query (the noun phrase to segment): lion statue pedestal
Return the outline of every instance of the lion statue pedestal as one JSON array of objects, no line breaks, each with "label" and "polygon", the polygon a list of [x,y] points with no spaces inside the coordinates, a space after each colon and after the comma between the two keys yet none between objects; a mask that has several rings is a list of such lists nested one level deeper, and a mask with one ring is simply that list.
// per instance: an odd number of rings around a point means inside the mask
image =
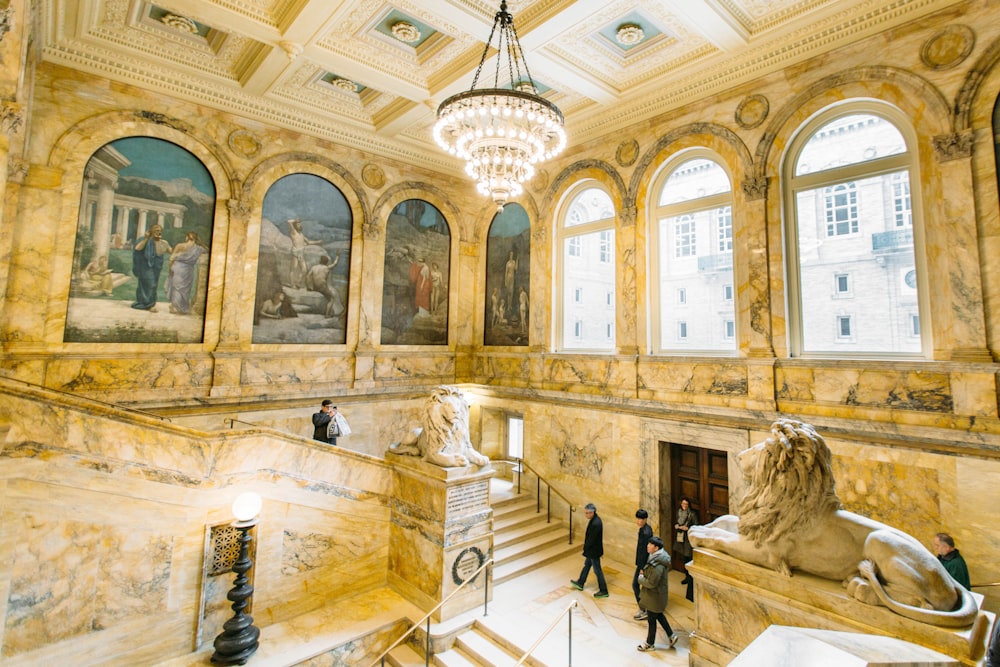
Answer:
[{"label": "lion statue pedestal", "polygon": [[[933,649],[973,666],[982,654],[988,619],[979,609],[980,600],[956,582],[928,549],[908,533],[843,509],[836,493],[829,447],[812,426],[792,419],[780,419],[772,424],[770,438],[740,453],[738,459],[747,490],[739,504],[740,516],[726,515],[704,526],[692,526],[688,536],[697,553],[691,570],[696,582],[696,612],[699,635],[708,653],[741,649],[771,623],[892,635]],[[713,630],[712,614],[724,619],[746,614],[752,634],[741,644],[724,624]],[[707,659],[698,664],[727,664]],[[691,655],[697,655],[694,640]]]},{"label": "lion statue pedestal", "polygon": [[443,385],[434,389],[423,409],[423,428],[410,440],[390,447],[384,457],[392,469],[391,512],[389,543],[389,584],[425,612],[429,611],[466,581],[470,582],[433,615],[439,623],[484,603],[484,590],[493,568],[477,572],[493,551],[492,510],[490,499],[490,479],[495,473],[488,458],[474,449],[469,438],[468,405],[458,388]]},{"label": "lion statue pedestal", "polygon": [[720,667],[729,664],[772,624],[895,637],[951,657],[961,664],[972,667],[978,664],[970,649],[973,627],[959,629],[939,627],[905,618],[884,607],[867,605],[853,598],[839,582],[803,573],[788,577],[774,570],[750,564],[716,551],[695,548],[692,562],[688,568],[695,580],[695,627],[690,640],[690,664],[694,667]]}]

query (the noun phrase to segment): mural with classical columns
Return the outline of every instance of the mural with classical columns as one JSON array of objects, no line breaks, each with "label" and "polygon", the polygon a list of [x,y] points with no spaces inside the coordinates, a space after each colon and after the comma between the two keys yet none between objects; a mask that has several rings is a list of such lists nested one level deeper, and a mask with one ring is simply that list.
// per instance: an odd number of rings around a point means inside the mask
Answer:
[{"label": "mural with classical columns", "polygon": [[208,171],[194,155],[173,143],[149,137],[130,137],[109,142],[94,153],[87,164],[82,188],[64,340],[68,342],[198,343],[202,340],[216,189]]}]

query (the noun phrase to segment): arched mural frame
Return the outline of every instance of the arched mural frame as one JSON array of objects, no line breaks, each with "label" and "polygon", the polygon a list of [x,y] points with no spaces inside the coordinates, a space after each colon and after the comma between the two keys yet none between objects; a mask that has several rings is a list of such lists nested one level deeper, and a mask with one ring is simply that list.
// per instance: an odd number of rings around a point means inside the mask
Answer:
[{"label": "arched mural frame", "polygon": [[[451,346],[456,334],[450,329],[451,315],[459,297],[453,287],[458,266],[461,220],[460,210],[437,187],[418,182],[403,182],[385,191],[374,207],[378,226],[371,231],[382,242],[370,244],[368,256],[381,270],[377,311],[369,311],[376,317],[365,320],[373,323],[368,333],[383,347],[422,349],[428,347]],[[424,208],[419,222],[398,210],[403,204],[414,200],[430,204],[441,218],[425,230],[419,228],[434,215]],[[424,235],[438,234],[442,224],[448,233],[447,250],[435,246],[439,240]],[[447,270],[443,271],[440,263],[446,257],[448,264]],[[436,292],[438,300],[431,304]]]},{"label": "arched mural frame", "polygon": [[[171,142],[190,152],[201,162],[214,182],[216,198],[202,343],[123,343],[115,345],[115,352],[148,351],[150,344],[162,349],[190,349],[192,345],[212,350],[218,343],[220,333],[224,275],[226,271],[226,256],[229,237],[229,210],[224,204],[230,200],[233,190],[232,170],[219,146],[202,140],[192,134],[193,128],[182,122],[157,114],[140,111],[116,111],[92,117],[68,129],[55,143],[49,153],[47,164],[49,169],[58,170],[61,176],[60,205],[60,218],[67,227],[70,215],[74,225],[78,219],[85,168],[91,157],[99,148],[115,140],[130,137],[147,137]],[[54,243],[52,271],[50,275],[47,324],[44,336],[47,341],[61,344],[65,329],[75,237],[63,234]],[[97,350],[107,348],[104,343],[64,343],[82,350],[92,345]]]},{"label": "arched mural frame", "polygon": [[525,208],[514,201],[505,206],[503,212],[494,215],[486,234],[486,252],[483,301],[484,307],[483,346],[508,346],[521,347],[529,345],[531,280],[532,233],[530,216]]}]

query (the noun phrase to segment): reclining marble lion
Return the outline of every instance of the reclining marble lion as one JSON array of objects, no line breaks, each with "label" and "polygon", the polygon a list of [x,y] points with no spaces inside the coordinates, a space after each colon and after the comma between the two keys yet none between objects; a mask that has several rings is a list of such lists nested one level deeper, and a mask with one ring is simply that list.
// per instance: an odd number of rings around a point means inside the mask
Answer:
[{"label": "reclining marble lion", "polygon": [[883,605],[902,616],[925,623],[947,627],[967,627],[982,618],[972,636],[985,632],[986,618],[979,614],[975,598],[949,575],[934,555],[912,536],[897,529],[843,509],[835,489],[829,447],[811,425],[790,419],[781,419],[771,424],[771,437],[739,454],[738,461],[749,491],[740,504],[740,516],[725,515],[707,525],[690,528],[690,542],[696,547],[716,550],[790,576],[796,570],[843,582],[851,596],[865,604]]},{"label": "reclining marble lion", "polygon": [[398,454],[422,456],[425,461],[443,467],[463,467],[471,464],[481,467],[488,465],[490,461],[488,457],[475,450],[470,440],[469,423],[469,407],[461,391],[454,386],[442,385],[433,389],[423,411],[423,427],[414,430],[409,438],[390,447],[390,451]]}]

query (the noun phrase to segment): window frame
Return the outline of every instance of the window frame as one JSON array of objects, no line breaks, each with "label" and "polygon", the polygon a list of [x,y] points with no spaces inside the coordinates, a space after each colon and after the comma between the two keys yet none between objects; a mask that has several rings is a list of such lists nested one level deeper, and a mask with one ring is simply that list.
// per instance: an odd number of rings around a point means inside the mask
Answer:
[{"label": "window frame", "polygon": [[[579,181],[565,191],[558,205],[552,246],[553,258],[552,323],[551,344],[554,351],[575,354],[617,354],[617,305],[605,309],[611,312],[611,321],[615,334],[611,338],[610,347],[582,347],[572,344],[583,338],[582,331],[584,324],[579,318],[568,313],[567,309],[571,304],[564,292],[567,269],[566,264],[569,258],[586,260],[582,253],[583,237],[596,234],[595,242],[599,244],[597,258],[599,264],[612,266],[615,283],[611,290],[617,290],[618,277],[617,246],[618,237],[617,228],[618,211],[613,193],[601,182],[590,177]],[[611,217],[572,225],[567,224],[574,203],[581,194],[592,189],[601,190],[611,201],[614,209]],[[574,321],[573,339],[568,341],[565,337],[570,333],[564,330],[570,318]],[[601,257],[601,245],[607,243],[610,247],[610,258]],[[574,247],[579,254],[570,254]],[[593,322],[599,326],[605,322]],[[607,237],[600,232],[608,232]]]},{"label": "window frame", "polygon": [[[924,326],[930,313],[920,185],[919,142],[910,118],[897,108],[880,100],[862,98],[831,105],[816,112],[796,129],[783,157],[781,170],[782,198],[786,213],[783,221],[786,285],[785,293],[788,333],[788,351],[793,358],[846,358],[929,359],[933,349],[929,326]],[[907,172],[910,190],[910,226],[913,231],[913,257],[917,275],[917,314],[921,321],[921,352],[891,352],[860,350],[847,352],[819,350],[804,350],[804,332],[797,196],[801,192],[903,172]],[[877,116],[891,123],[903,138],[907,149],[903,152],[819,171],[810,171],[796,176],[795,168],[803,149],[820,128],[839,118],[859,114]],[[831,241],[850,238],[854,235],[827,237]],[[857,322],[852,318],[852,339],[856,336]],[[837,335],[834,344],[846,340]],[[886,221],[895,224],[894,215]],[[890,208],[894,201],[889,197]],[[822,221],[825,230],[826,217]]]},{"label": "window frame", "polygon": [[[646,330],[647,344],[651,354],[665,356],[687,356],[736,357],[740,355],[739,338],[741,316],[738,307],[735,288],[737,259],[735,250],[736,210],[736,180],[730,167],[722,155],[707,147],[701,146],[681,150],[665,159],[659,167],[648,191],[648,213],[647,217],[649,277],[646,285],[649,301],[649,325]],[[706,257],[729,254],[732,258],[731,275],[724,280],[734,285],[733,300],[719,302],[733,307],[732,319],[736,324],[736,335],[731,339],[720,337],[720,341],[733,343],[732,349],[711,349],[687,347],[692,339],[690,332],[690,314],[683,317],[690,334],[683,338],[679,336],[680,320],[673,324],[662,322],[664,311],[690,312],[685,310],[693,301],[686,287],[665,288],[661,283],[664,267],[660,266],[661,243],[671,243],[666,250],[668,261],[677,259],[675,239],[663,238],[660,231],[661,221],[685,214],[690,214],[693,223],[697,221],[697,215],[708,214],[708,226],[691,232],[696,235],[694,253],[680,258],[683,261],[696,261],[707,249],[711,251]],[[692,198],[678,203],[659,204],[668,180],[684,163],[698,159],[711,161],[724,171],[729,183],[729,191]],[[728,207],[733,250],[717,251],[720,240],[720,219],[717,212]],[[717,323],[708,323],[717,328]],[[724,319],[730,319],[727,312]]]}]

